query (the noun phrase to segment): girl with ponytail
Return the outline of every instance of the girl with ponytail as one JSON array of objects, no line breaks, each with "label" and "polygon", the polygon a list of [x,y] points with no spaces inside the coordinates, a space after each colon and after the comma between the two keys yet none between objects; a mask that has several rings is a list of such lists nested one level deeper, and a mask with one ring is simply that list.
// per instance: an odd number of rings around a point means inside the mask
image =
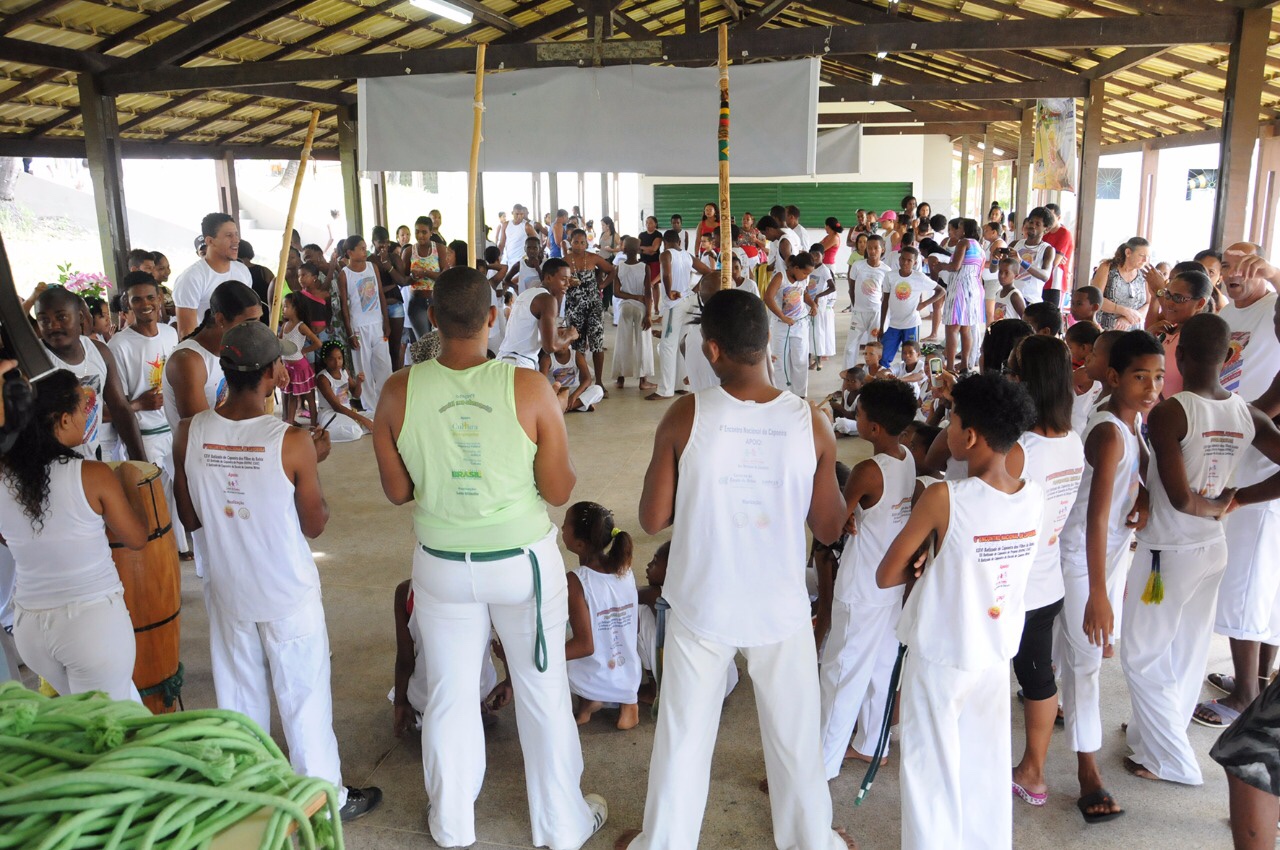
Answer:
[{"label": "girl with ponytail", "polygon": [[133,629],[106,534],[109,527],[119,544],[134,551],[144,548],[148,535],[111,469],[105,463],[83,460],[72,450],[82,443],[90,397],[72,372],[59,369],[36,384],[32,418],[19,433],[15,444],[0,460],[0,532],[11,551],[16,567],[14,639],[23,661],[64,696],[100,689],[116,700],[140,701],[132,680],[136,652]]},{"label": "girl with ponytail", "polygon": [[579,561],[580,567],[568,575],[570,637],[565,646],[570,690],[578,699],[577,724],[584,725],[604,703],[619,703],[620,712],[616,728],[627,730],[637,725],[639,718],[637,700],[642,671],[637,648],[637,589],[631,570],[633,543],[631,535],[616,526],[612,512],[593,502],[578,502],[568,509],[562,528],[565,546]]}]

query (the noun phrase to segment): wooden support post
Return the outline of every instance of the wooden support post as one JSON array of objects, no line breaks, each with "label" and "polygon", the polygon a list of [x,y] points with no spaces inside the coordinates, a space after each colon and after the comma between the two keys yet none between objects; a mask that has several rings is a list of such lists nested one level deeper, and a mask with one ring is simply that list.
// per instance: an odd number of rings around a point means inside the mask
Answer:
[{"label": "wooden support post", "polygon": [[473,111],[473,128],[468,177],[468,196],[467,243],[473,267],[475,259],[483,256],[482,205],[479,200],[480,191],[479,160],[479,153],[482,140],[483,104],[483,91],[486,45],[482,43],[476,47],[476,60]]},{"label": "wooden support post", "polygon": [[291,236],[300,195],[320,114],[319,110],[313,110],[312,115],[301,153],[298,172],[294,180],[290,204],[282,237],[282,243],[276,277],[277,284],[274,288],[272,302],[270,306],[269,325],[273,332],[278,329],[285,286],[279,284],[284,281],[291,244]]},{"label": "wooden support post", "polygon": [[124,197],[120,139],[115,97],[101,94],[96,79],[91,74],[83,73],[77,76],[86,152],[93,189],[104,272],[118,285],[128,270],[128,253],[130,249],[126,202]]},{"label": "wooden support post", "polygon": [[977,216],[980,225],[985,221],[987,213],[994,198],[995,175],[994,170],[993,136],[989,133],[985,133],[983,139],[982,180],[981,205]]},{"label": "wooden support post", "polygon": [[358,124],[356,108],[340,108],[338,110],[338,139],[345,214],[348,234],[364,234],[362,207],[358,163]]},{"label": "wooden support post", "polygon": [[728,26],[722,23],[718,28],[719,112],[719,120],[717,138],[718,154],[719,205],[720,223],[720,246],[721,272],[720,289],[733,289],[732,266],[732,238],[730,193],[730,117],[728,61]]},{"label": "wooden support post", "polygon": [[1274,128],[1266,128],[1260,141],[1258,162],[1254,182],[1254,194],[1250,234],[1250,240],[1261,247],[1265,256],[1271,256],[1278,194],[1280,193],[1280,137],[1276,136]]},{"label": "wooden support post", "polygon": [[959,192],[958,215],[962,218],[967,217],[970,157],[970,137],[966,135],[961,138],[961,152],[959,182]]},{"label": "wooden support post", "polygon": [[217,182],[219,205],[220,211],[239,220],[240,214],[235,166],[235,155],[233,150],[225,150],[215,161],[215,173]]},{"label": "wooden support post", "polygon": [[373,172],[372,188],[375,224],[389,229],[389,220],[386,175],[384,171]]},{"label": "wooden support post", "polygon": [[684,0],[684,34],[689,35],[697,35],[701,30],[701,19],[700,15],[701,7],[701,0]]},{"label": "wooden support post", "polygon": [[1034,155],[1034,107],[1029,106],[1023,109],[1017,161],[1016,197],[1014,207],[1018,220],[1010,222],[1011,229],[1016,233],[1021,233],[1021,221],[1030,210],[1031,190],[1031,168]]},{"label": "wooden support post", "polygon": [[1085,102],[1084,124],[1077,198],[1077,211],[1074,266],[1076,279],[1075,286],[1086,286],[1093,273],[1093,240],[1097,197],[1098,163],[1100,155],[1102,124],[1106,118],[1103,114],[1106,94],[1105,80],[1097,79],[1089,82],[1089,96]]},{"label": "wooden support post", "polygon": [[[577,185],[577,205],[579,214],[585,218],[585,173],[580,170],[577,174],[576,187]],[[585,223],[585,221],[580,221],[580,225]]]},{"label": "wooden support post", "polygon": [[1159,149],[1144,142],[1142,149],[1142,162],[1140,175],[1138,220],[1136,234],[1149,240],[1152,236],[1157,186],[1157,178],[1159,162]]},{"label": "wooden support post", "polygon": [[1218,181],[1212,231],[1212,246],[1223,251],[1230,244],[1244,238],[1246,229],[1246,209],[1254,149],[1258,139],[1258,123],[1268,48],[1272,8],[1238,10],[1239,33],[1230,50],[1223,110],[1223,138],[1220,150]]}]

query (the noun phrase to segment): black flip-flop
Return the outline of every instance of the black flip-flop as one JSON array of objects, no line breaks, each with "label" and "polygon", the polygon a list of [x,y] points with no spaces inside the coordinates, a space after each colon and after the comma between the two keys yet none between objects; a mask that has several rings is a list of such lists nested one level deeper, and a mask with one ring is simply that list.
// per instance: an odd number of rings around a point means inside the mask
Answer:
[{"label": "black flip-flop", "polygon": [[1115,812],[1095,813],[1090,813],[1088,809],[1103,803],[1115,803],[1114,797],[1105,789],[1100,789],[1084,797],[1080,798],[1077,802],[1077,806],[1087,824],[1095,824],[1102,823],[1116,819],[1124,814],[1124,809]]}]

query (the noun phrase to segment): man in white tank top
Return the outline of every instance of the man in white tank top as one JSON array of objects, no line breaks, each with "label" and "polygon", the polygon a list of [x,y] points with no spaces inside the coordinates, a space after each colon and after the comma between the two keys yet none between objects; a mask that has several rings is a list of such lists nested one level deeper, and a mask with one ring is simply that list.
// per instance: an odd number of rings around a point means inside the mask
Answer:
[{"label": "man in white tank top", "polygon": [[282,356],[295,348],[254,320],[224,333],[221,362],[228,377],[228,401],[181,423],[175,439],[176,497],[185,527],[205,529],[211,661],[219,708],[239,711],[269,730],[273,691],[293,766],[300,774],[322,778],[338,786],[342,820],[357,818],[378,805],[382,792],[376,788],[357,789],[343,786],[333,725],[329,645],[318,573],[306,539],[321,535],[329,516],[316,465],[329,454],[330,443],[323,430],[302,431],[265,412],[265,400],[272,395],[284,370]]},{"label": "man in white tank top", "polygon": [[577,330],[560,322],[564,296],[572,275],[570,265],[562,259],[554,258],[544,263],[541,273],[541,285],[524,291],[514,300],[504,337],[496,358],[521,368],[538,369],[540,351],[551,353],[567,350],[577,336]]},{"label": "man in white tank top", "polygon": [[835,476],[835,440],[828,421],[799,398],[771,387],[765,373],[768,319],[761,300],[741,290],[726,290],[707,300],[702,316],[707,355],[722,385],[678,400],[660,423],[640,505],[641,526],[651,535],[674,524],[668,572],[662,595],[671,603],[664,653],[661,707],[651,763],[643,831],[620,838],[617,845],[639,850],[697,846],[705,807],[711,761],[724,693],[725,672],[739,650],[746,657],[758,704],[777,847],[840,850],[853,843],[831,829],[832,809],[819,746],[819,691],[804,571],[807,558],[806,519],[818,541],[830,542],[840,535],[845,519],[844,503]]},{"label": "man in white tank top", "polygon": [[[1214,631],[1231,639],[1235,684],[1227,696],[1197,707],[1195,720],[1205,725],[1227,725],[1257,697],[1262,683],[1269,678],[1280,642],[1280,549],[1274,543],[1280,536],[1280,502],[1270,502],[1234,511],[1223,520],[1228,549],[1227,564],[1219,592]],[[1222,385],[1273,418],[1280,414],[1280,402],[1263,398],[1280,368],[1280,341],[1272,324],[1278,299],[1273,282],[1280,280],[1280,272],[1257,255],[1258,247],[1249,242],[1230,246],[1222,257],[1227,293],[1230,303],[1219,313],[1231,330],[1231,349],[1222,373]],[[1277,468],[1250,448],[1242,462],[1237,484],[1246,485],[1267,478]],[[1228,676],[1210,677],[1211,684],[1223,684]]]},{"label": "man in white tank top", "polygon": [[1280,461],[1280,434],[1269,419],[1221,386],[1220,373],[1229,351],[1229,328],[1219,316],[1199,313],[1182,326],[1175,355],[1185,389],[1157,406],[1147,422],[1153,456],[1146,474],[1151,506],[1148,524],[1137,532],[1138,546],[1128,575],[1120,654],[1133,708],[1126,739],[1134,755],[1125,761],[1126,768],[1140,777],[1197,785],[1202,782],[1198,760],[1186,731],[1196,705],[1207,659],[1218,590],[1226,564],[1227,548],[1221,518],[1233,504],[1252,504],[1274,497],[1280,473],[1249,487],[1233,490],[1236,472],[1251,443],[1273,462]]},{"label": "man in white tank top", "polygon": [[537,235],[532,225],[527,219],[527,210],[522,204],[515,204],[512,210],[512,219],[501,228],[498,245],[504,263],[511,268],[520,261],[526,240],[530,238],[536,239]]},{"label": "man in white tank top", "polygon": [[124,392],[114,357],[106,344],[82,335],[83,302],[78,296],[62,287],[52,287],[45,290],[36,301],[35,308],[41,339],[55,368],[65,369],[74,373],[90,394],[84,442],[77,450],[83,458],[96,460],[104,405],[111,415],[112,422],[131,460],[147,461],[147,456],[138,425],[129,401]]},{"label": "man in white tank top", "polygon": [[711,269],[682,247],[681,231],[669,230],[664,235],[664,249],[660,258],[660,276],[655,285],[658,290],[656,301],[661,319],[661,335],[658,350],[658,389],[645,398],[652,400],[671,398],[677,392],[683,392],[684,373],[678,347],[689,310],[687,303],[692,284],[692,273],[696,269],[705,275]]}]

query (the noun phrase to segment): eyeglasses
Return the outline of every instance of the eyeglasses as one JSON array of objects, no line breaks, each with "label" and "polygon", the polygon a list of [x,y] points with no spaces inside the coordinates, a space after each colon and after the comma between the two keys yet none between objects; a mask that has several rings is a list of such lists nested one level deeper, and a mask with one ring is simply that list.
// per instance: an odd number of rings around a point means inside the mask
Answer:
[{"label": "eyeglasses", "polygon": [[1176,293],[1167,288],[1163,288],[1156,291],[1156,296],[1162,299],[1166,299],[1174,303],[1180,305],[1195,300],[1193,296]]}]

